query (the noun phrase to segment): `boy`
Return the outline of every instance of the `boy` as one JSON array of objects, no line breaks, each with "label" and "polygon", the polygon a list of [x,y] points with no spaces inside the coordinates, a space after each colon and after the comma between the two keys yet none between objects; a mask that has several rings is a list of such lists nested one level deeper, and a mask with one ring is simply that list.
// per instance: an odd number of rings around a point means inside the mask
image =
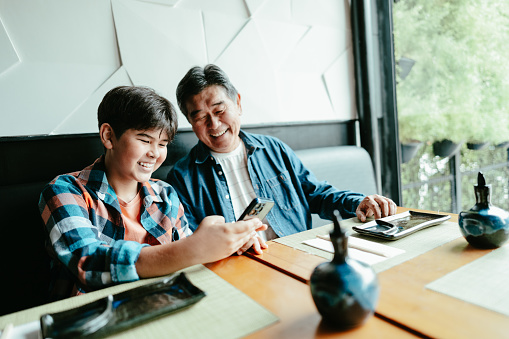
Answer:
[{"label": "boy", "polygon": [[44,188],[40,198],[39,207],[51,245],[49,251],[53,259],[53,275],[51,299],[55,300],[119,283],[168,274],[191,265],[215,261],[231,255],[254,236],[256,231],[267,227],[257,220],[225,224],[223,217],[217,216],[206,217],[200,224],[199,231],[192,233],[175,190],[165,182],[151,179],[151,174],[164,162],[167,152],[166,147],[173,139],[177,130],[177,120],[175,110],[172,104],[149,88],[122,86],[113,89],[106,94],[98,109],[99,134],[106,152],[90,166],[81,171],[58,176]]}]

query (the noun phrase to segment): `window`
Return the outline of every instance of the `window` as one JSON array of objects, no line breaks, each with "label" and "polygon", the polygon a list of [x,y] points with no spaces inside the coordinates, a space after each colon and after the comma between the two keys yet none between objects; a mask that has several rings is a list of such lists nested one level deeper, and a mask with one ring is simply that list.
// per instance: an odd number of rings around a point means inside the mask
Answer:
[{"label": "window", "polygon": [[[408,207],[457,213],[472,206],[475,202],[472,186],[476,181],[478,171],[482,171],[492,188],[492,204],[509,210],[508,182],[509,178],[508,156],[509,126],[509,46],[509,2],[504,1],[462,0],[399,0],[393,4],[394,59],[396,72],[396,94],[399,128],[399,138],[402,144],[402,162],[401,169],[402,205]],[[408,156],[406,151],[417,145],[414,157]],[[452,153],[448,153],[439,146],[451,146]]]}]

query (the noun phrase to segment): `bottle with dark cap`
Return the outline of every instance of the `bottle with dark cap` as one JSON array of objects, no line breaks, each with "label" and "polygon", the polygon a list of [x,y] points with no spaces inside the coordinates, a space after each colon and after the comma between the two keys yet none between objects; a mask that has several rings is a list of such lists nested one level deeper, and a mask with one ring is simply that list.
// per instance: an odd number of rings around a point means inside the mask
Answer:
[{"label": "bottle with dark cap", "polygon": [[506,211],[491,204],[491,185],[487,185],[483,174],[479,171],[477,185],[473,185],[476,199],[476,204],[470,210],[459,213],[459,224],[461,233],[472,246],[479,248],[496,248],[501,246],[506,243],[509,238],[509,213]]}]

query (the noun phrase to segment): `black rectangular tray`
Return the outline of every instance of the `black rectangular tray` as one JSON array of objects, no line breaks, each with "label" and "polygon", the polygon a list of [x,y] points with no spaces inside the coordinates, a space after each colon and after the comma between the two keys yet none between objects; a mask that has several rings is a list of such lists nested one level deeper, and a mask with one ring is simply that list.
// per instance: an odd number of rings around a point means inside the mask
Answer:
[{"label": "black rectangular tray", "polygon": [[160,316],[181,310],[194,304],[206,296],[205,292],[196,287],[189,281],[184,273],[180,273],[153,283],[122,292],[73,309],[56,313],[43,315],[40,320],[41,324],[41,333],[43,338],[61,338],[84,337],[94,338],[103,337],[135,326]]},{"label": "black rectangular tray", "polygon": [[372,225],[354,226],[353,229],[358,233],[388,240],[396,240],[404,237],[425,228],[439,224],[451,218],[451,216],[431,213],[426,213],[414,211],[409,211],[408,215],[393,220],[375,219],[376,225]]}]

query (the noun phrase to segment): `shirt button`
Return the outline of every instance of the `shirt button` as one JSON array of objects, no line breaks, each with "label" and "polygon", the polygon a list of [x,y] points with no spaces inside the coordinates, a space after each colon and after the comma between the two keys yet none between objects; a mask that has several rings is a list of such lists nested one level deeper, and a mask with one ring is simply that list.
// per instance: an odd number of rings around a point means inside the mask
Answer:
[{"label": "shirt button", "polygon": [[224,172],[220,171],[219,170],[218,175],[222,176],[220,175],[223,175],[223,173]]},{"label": "shirt button", "polygon": [[210,159],[213,161],[214,159],[211,155]]},{"label": "shirt button", "polygon": [[224,196],[226,197],[224,198],[229,199],[229,195],[228,194]]}]

